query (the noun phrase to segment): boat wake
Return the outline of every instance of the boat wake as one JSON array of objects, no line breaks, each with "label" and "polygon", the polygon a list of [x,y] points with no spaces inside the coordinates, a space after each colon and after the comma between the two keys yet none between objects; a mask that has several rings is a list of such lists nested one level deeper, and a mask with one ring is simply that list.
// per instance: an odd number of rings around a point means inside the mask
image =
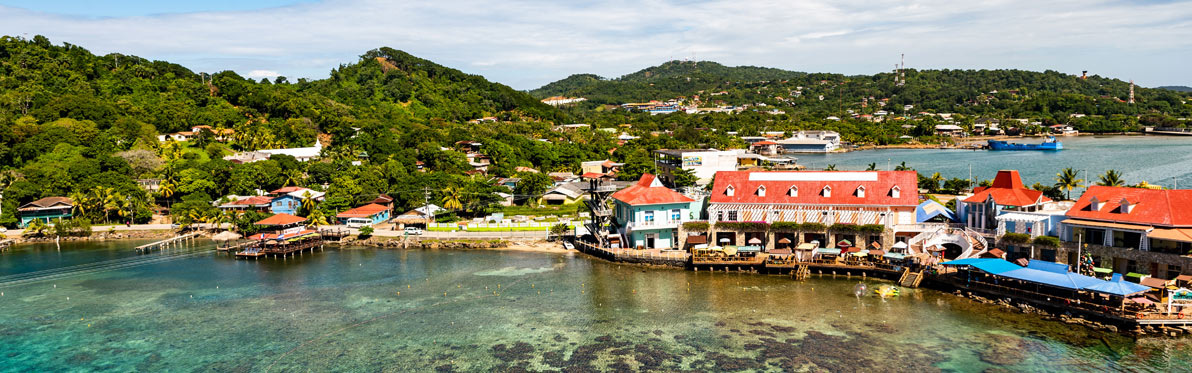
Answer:
[{"label": "boat wake", "polygon": [[141,256],[90,263],[5,276],[0,276],[0,288],[9,287],[42,281],[96,273],[141,266],[173,261],[197,256],[214,252],[213,248],[171,252],[149,256]]}]

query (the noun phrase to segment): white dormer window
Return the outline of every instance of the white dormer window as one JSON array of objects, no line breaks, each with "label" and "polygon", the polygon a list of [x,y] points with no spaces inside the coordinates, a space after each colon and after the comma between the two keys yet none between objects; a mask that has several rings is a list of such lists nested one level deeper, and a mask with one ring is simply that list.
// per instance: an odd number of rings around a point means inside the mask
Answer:
[{"label": "white dormer window", "polygon": [[822,191],[823,198],[824,197],[831,197],[831,194],[832,190],[830,186],[825,186]]},{"label": "white dormer window", "polygon": [[734,196],[735,192],[735,188],[733,186],[729,185],[725,190],[725,195],[728,196]]},{"label": "white dormer window", "polygon": [[788,191],[788,195],[791,197],[798,197],[798,187],[796,186],[792,186]]},{"label": "white dormer window", "polygon": [[890,194],[892,198],[900,198],[900,187],[896,186],[894,186],[891,190]]},{"label": "white dormer window", "polygon": [[763,186],[759,186],[756,192],[759,197],[765,197],[766,193],[766,188]]},{"label": "white dormer window", "polygon": [[1126,214],[1130,213],[1131,212],[1134,205],[1130,203],[1127,199],[1123,198],[1120,203],[1120,212]]},{"label": "white dormer window", "polygon": [[1090,211],[1099,211],[1101,207],[1101,203],[1095,196],[1091,198],[1089,207]]},{"label": "white dormer window", "polygon": [[857,197],[861,198],[865,198],[865,194],[866,188],[863,186],[859,186],[855,192]]}]

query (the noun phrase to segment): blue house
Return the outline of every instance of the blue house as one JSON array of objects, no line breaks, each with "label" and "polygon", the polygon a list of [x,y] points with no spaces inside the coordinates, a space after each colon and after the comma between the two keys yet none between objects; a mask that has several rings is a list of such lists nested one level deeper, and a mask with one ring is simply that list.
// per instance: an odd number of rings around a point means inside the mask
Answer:
[{"label": "blue house", "polygon": [[663,186],[654,175],[644,174],[636,184],[616,192],[611,196],[615,205],[615,218],[629,247],[654,248],[673,248],[679,246],[678,229],[683,222],[698,219],[698,212],[692,209],[695,200]]},{"label": "blue house", "polygon": [[292,215],[296,215],[301,206],[302,202],[300,198],[288,194],[284,194],[273,199],[270,205],[270,211],[275,214],[284,213]]},{"label": "blue house", "polygon": [[380,224],[388,221],[391,216],[391,210],[387,207],[373,203],[354,208],[335,215],[341,224],[346,224],[351,221],[348,220],[361,221],[357,219],[365,219],[368,225]]},{"label": "blue house", "polygon": [[67,219],[72,216],[73,202],[70,198],[64,197],[47,197],[23,205],[18,208],[20,219],[19,226],[23,228],[33,221],[39,220],[47,224],[52,224],[53,220],[58,219]]}]

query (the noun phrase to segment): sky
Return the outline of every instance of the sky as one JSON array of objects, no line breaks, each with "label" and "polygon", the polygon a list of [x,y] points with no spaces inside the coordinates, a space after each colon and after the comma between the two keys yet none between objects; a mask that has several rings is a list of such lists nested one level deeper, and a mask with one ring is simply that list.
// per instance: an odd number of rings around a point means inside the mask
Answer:
[{"label": "sky", "polygon": [[616,77],[673,59],[709,60],[725,64],[776,67],[795,71],[870,74],[891,70],[904,52],[909,69],[999,69],[1054,70],[1072,74],[1088,73],[1138,82],[1141,86],[1192,85],[1192,0],[1080,0],[1076,1],[1000,0],[825,1],[811,0],[613,0],[609,1],[467,0],[404,1],[358,0],[217,0],[195,1],[127,0],[0,0],[0,34],[31,38],[39,33],[57,44],[66,42],[86,48],[96,54],[119,53],[178,63],[200,73],[231,70],[250,78],[326,78],[334,67],[355,62],[367,51],[384,45],[526,91],[580,72]]}]

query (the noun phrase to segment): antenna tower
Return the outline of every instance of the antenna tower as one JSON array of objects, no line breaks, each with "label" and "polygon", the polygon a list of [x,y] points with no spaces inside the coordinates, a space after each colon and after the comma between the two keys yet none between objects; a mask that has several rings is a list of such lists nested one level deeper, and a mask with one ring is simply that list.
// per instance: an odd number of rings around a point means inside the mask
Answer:
[{"label": "antenna tower", "polygon": [[587,206],[590,212],[591,219],[587,226],[588,231],[597,241],[598,247],[605,248],[609,247],[609,241],[606,235],[606,223],[611,221],[612,211],[608,206],[607,202],[612,193],[616,191],[616,186],[610,183],[606,183],[600,178],[594,178],[589,181],[588,192],[591,198],[587,201]]},{"label": "antenna tower", "polygon": [[906,82],[905,77],[905,53],[900,54],[900,62],[898,70],[898,75],[896,78],[897,83],[895,84],[898,86],[904,86]]},{"label": "antenna tower", "polygon": [[1134,104],[1135,102],[1134,89],[1135,85],[1132,79],[1130,82],[1129,95],[1128,100],[1128,104]]}]

